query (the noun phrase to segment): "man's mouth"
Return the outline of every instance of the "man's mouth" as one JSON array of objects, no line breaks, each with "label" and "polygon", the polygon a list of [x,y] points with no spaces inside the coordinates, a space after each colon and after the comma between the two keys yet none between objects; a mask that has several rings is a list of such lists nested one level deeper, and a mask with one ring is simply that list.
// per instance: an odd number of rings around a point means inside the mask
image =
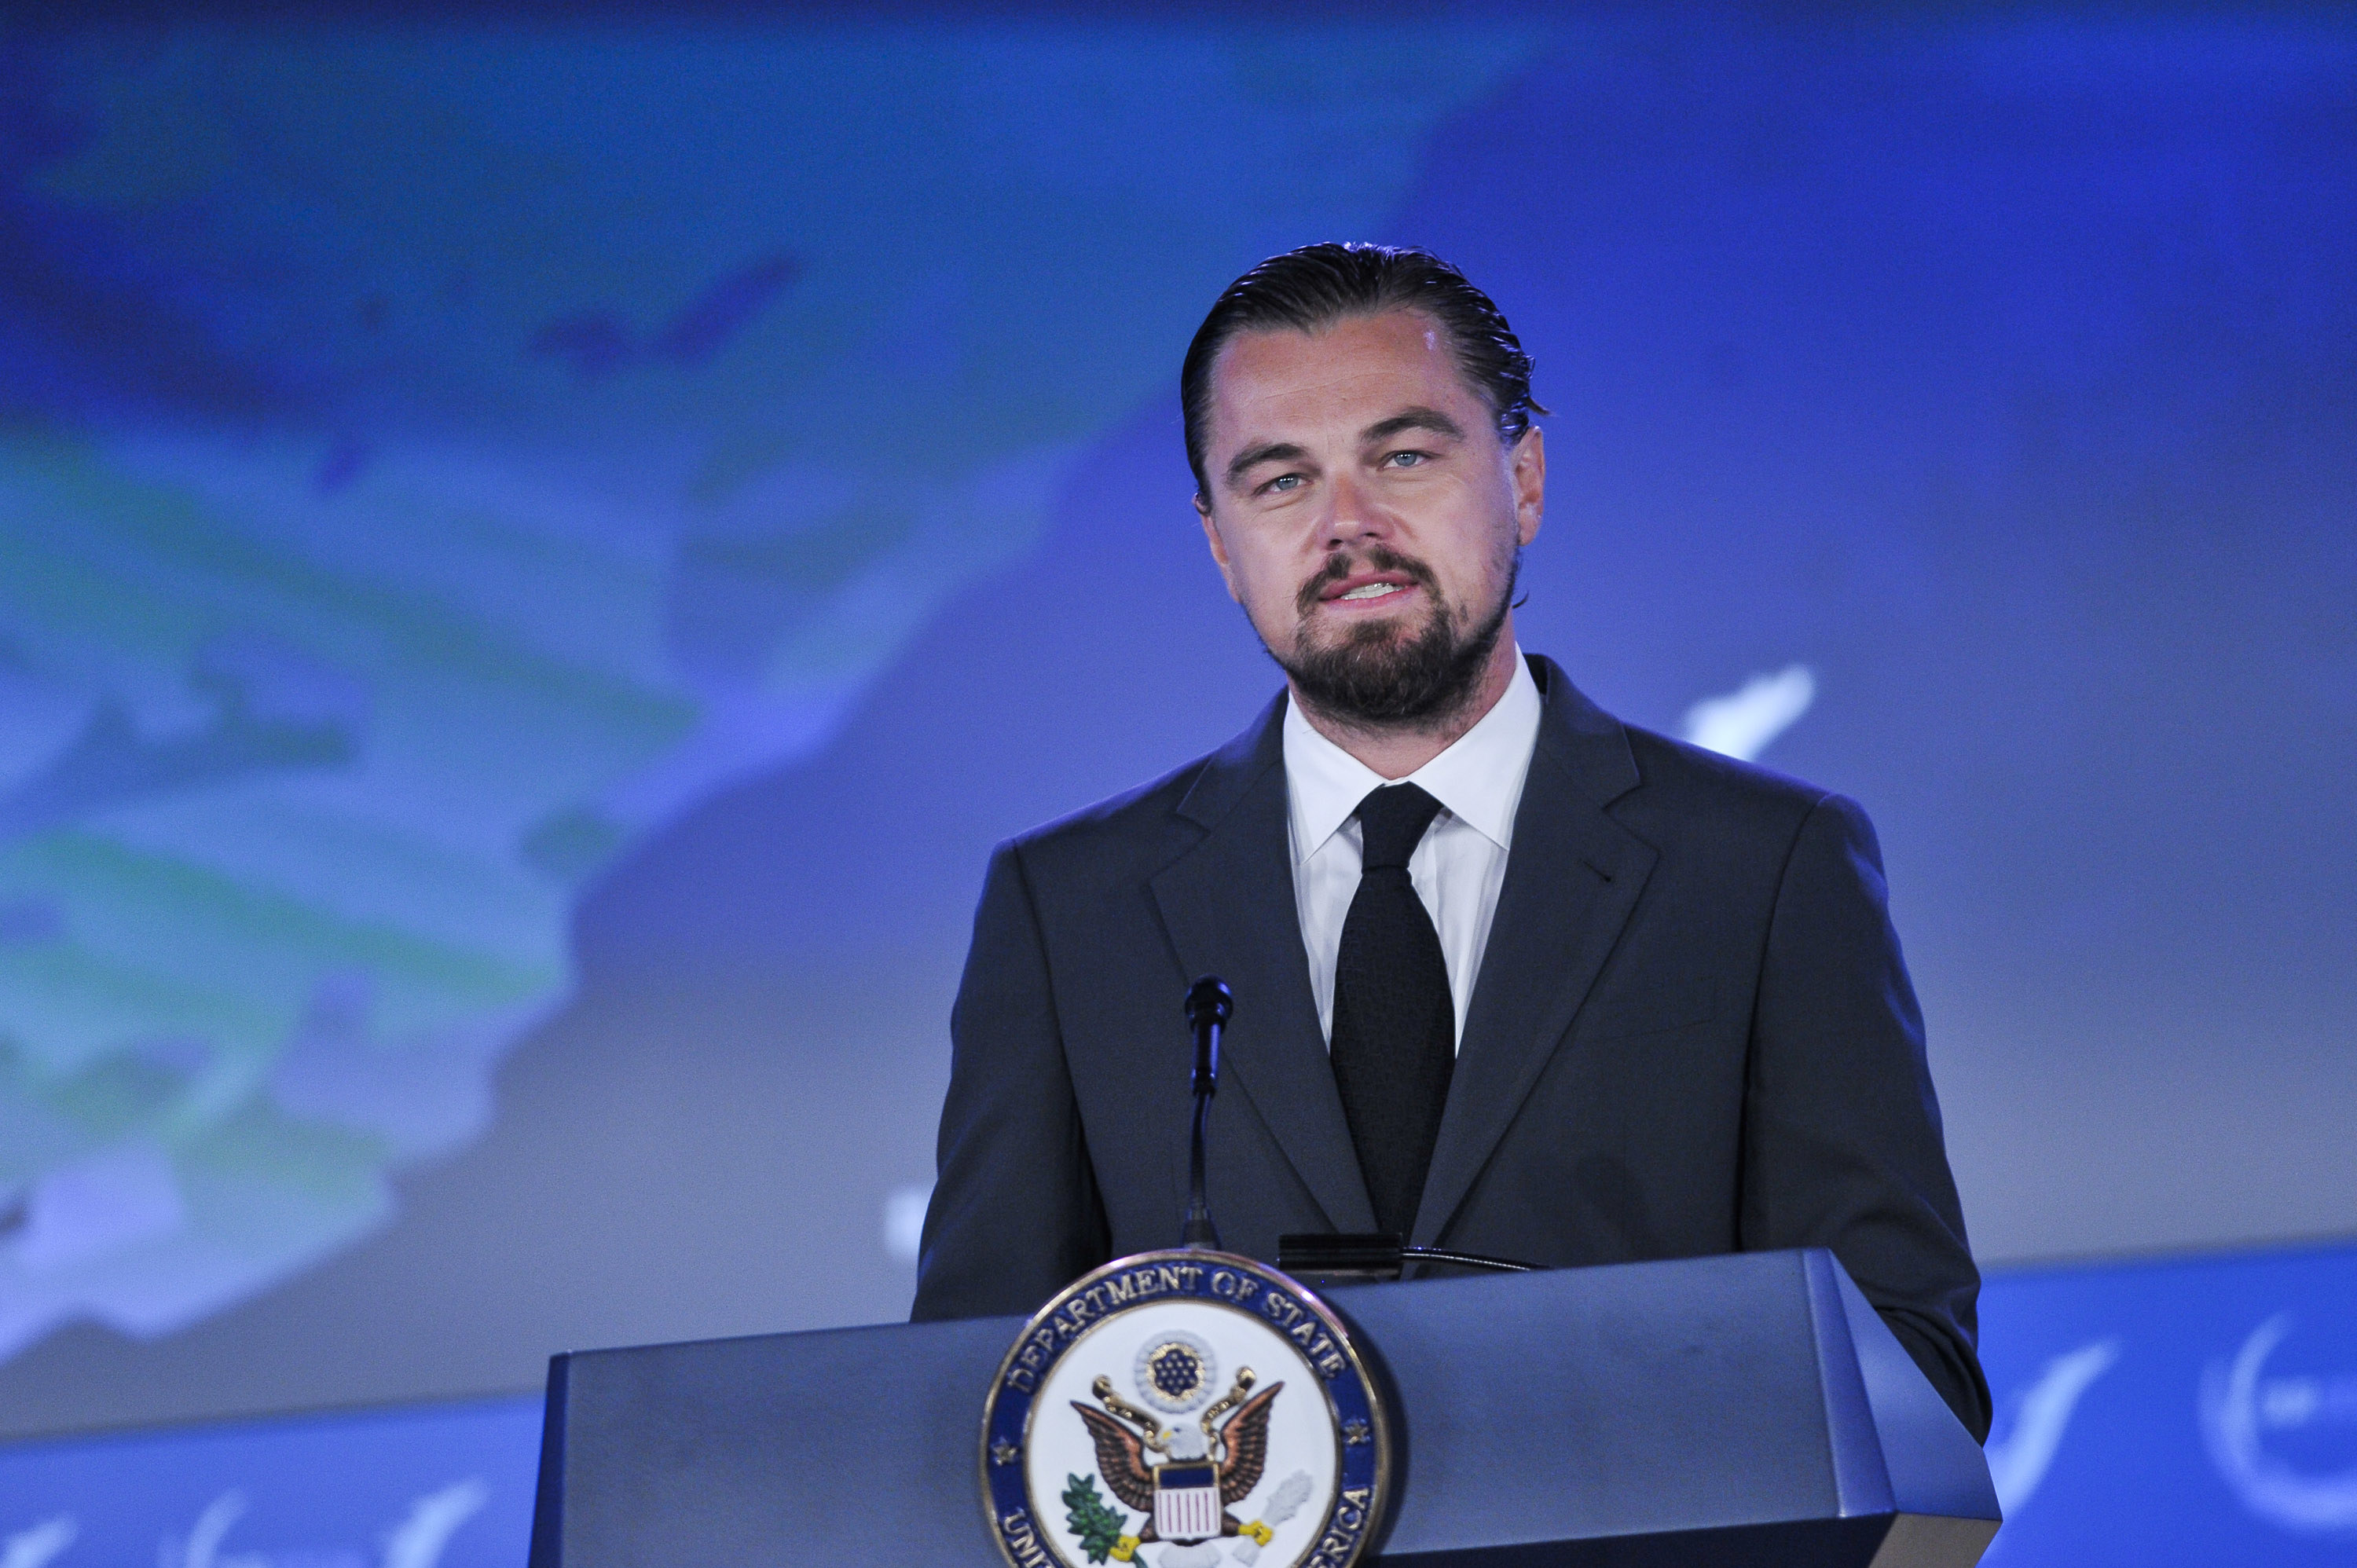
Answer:
[{"label": "man's mouth", "polygon": [[1357,574],[1328,584],[1319,596],[1320,601],[1330,604],[1363,604],[1382,601],[1412,590],[1416,586],[1415,580],[1408,574],[1397,571]]}]

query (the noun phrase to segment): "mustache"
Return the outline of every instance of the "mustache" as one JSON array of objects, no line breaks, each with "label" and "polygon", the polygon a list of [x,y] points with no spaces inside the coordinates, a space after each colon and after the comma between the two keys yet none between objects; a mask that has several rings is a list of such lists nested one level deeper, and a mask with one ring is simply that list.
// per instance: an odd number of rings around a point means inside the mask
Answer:
[{"label": "mustache", "polygon": [[1321,601],[1326,591],[1330,585],[1363,570],[1401,573],[1410,577],[1438,603],[1438,585],[1436,575],[1424,563],[1401,554],[1382,544],[1371,544],[1357,556],[1345,553],[1329,556],[1324,566],[1303,585],[1297,596],[1297,613],[1306,619]]}]

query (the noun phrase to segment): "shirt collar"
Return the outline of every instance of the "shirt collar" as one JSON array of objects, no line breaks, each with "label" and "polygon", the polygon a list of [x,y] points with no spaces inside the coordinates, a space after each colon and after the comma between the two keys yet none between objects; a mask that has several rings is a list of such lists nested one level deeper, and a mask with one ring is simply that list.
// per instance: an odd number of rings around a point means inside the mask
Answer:
[{"label": "shirt collar", "polygon": [[1510,847],[1512,817],[1539,729],[1544,703],[1519,648],[1515,650],[1514,672],[1505,693],[1462,737],[1403,780],[1386,780],[1311,726],[1296,703],[1287,702],[1283,730],[1284,757],[1297,855],[1307,860],[1349,821],[1366,793],[1389,782],[1414,782],[1438,800],[1444,808],[1502,850]]}]

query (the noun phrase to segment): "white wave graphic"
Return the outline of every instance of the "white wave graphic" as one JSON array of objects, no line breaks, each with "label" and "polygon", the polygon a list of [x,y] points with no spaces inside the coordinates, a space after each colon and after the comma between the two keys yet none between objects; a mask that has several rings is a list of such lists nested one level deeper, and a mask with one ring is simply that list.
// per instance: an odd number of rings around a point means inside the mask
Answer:
[{"label": "white wave graphic", "polygon": [[2029,1502],[2047,1475],[2076,1405],[2091,1385],[2117,1361],[2121,1344],[2115,1338],[2094,1343],[2049,1360],[2020,1401],[2004,1439],[1989,1441],[1985,1453],[2003,1514],[2009,1520]]},{"label": "white wave graphic", "polygon": [[43,1568],[65,1552],[79,1536],[79,1523],[72,1515],[60,1515],[11,1535],[0,1543],[0,1568]]},{"label": "white wave graphic", "polygon": [[884,1202],[882,1219],[882,1242],[887,1254],[898,1262],[912,1263],[920,1258],[923,1225],[932,1192],[932,1184],[900,1186],[888,1194]]},{"label": "white wave graphic", "polygon": [[215,1568],[221,1546],[231,1527],[248,1509],[243,1493],[233,1489],[219,1496],[201,1511],[184,1541],[167,1537],[158,1546],[158,1568]]},{"label": "white wave graphic", "polygon": [[[479,1477],[468,1477],[415,1498],[403,1520],[382,1536],[382,1568],[436,1568],[453,1534],[485,1507],[490,1489]],[[227,1534],[249,1510],[244,1493],[233,1489],[219,1496],[200,1512],[186,1538],[165,1537],[158,1544],[157,1568],[274,1568],[274,1564],[360,1564],[366,1559],[350,1549],[328,1553],[311,1552],[280,1557],[256,1552],[222,1553]],[[20,1563],[18,1544],[30,1541],[36,1530],[11,1539],[0,1553],[0,1568],[40,1568],[74,1539],[73,1520],[64,1518],[39,1528],[52,1536],[27,1547]],[[47,1556],[30,1555],[34,1545],[47,1545],[62,1524],[64,1532]]]},{"label": "white wave graphic", "polygon": [[469,1477],[416,1499],[404,1521],[386,1537],[382,1568],[436,1568],[452,1534],[484,1507],[490,1490],[481,1479]]},{"label": "white wave graphic", "polygon": [[1797,662],[1778,672],[1755,675],[1736,692],[1695,702],[1684,717],[1684,736],[1689,743],[1741,760],[1752,760],[1809,709],[1817,692],[1813,671]]}]

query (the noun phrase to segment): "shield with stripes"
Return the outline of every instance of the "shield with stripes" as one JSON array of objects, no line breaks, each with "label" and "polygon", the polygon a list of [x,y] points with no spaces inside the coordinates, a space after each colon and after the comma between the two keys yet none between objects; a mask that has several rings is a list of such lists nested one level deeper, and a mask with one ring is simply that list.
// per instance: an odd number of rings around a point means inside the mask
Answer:
[{"label": "shield with stripes", "polygon": [[1160,1465],[1155,1467],[1154,1520],[1156,1533],[1166,1540],[1180,1543],[1219,1536],[1222,1531],[1222,1510],[1217,1466],[1208,1461]]}]

